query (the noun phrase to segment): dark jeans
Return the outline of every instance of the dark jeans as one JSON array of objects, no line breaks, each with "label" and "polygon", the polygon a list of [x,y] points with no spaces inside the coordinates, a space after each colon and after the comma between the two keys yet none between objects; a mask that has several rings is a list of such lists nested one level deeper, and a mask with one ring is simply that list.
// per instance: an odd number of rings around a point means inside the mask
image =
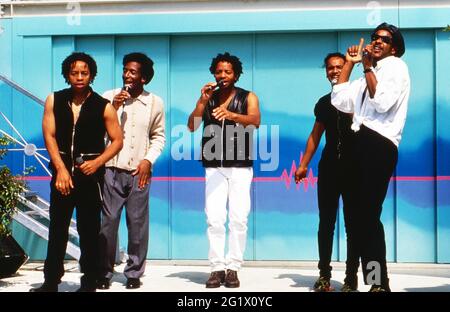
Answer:
[{"label": "dark jeans", "polygon": [[102,188],[102,182],[92,176],[85,176],[76,171],[74,178],[73,176],[74,187],[71,191],[71,194],[67,196],[62,195],[55,187],[55,175],[51,182],[50,207],[50,216],[49,237],[47,251],[47,255],[44,267],[44,277],[47,282],[58,284],[64,274],[64,267],[63,263],[66,252],[68,237],[68,230],[73,212],[76,206],[76,217],[81,255],[79,260],[81,271],[84,275],[81,281],[85,286],[94,286],[98,276],[99,260],[98,249],[99,251],[98,238],[100,227],[100,215],[102,202],[100,193]]},{"label": "dark jeans", "polygon": [[[361,251],[361,255],[365,284],[372,284],[376,283],[368,280],[368,276],[372,272],[372,261],[376,261],[381,269],[378,275],[381,279],[381,285],[388,287],[388,278],[386,260],[386,252],[385,237],[383,225],[380,219],[382,211],[382,207],[388,188],[390,179],[396,166],[398,158],[398,150],[394,143],[383,136],[372,130],[363,125],[357,134],[355,154],[356,155],[355,168],[358,204],[354,214],[357,221],[357,235]],[[378,272],[373,272],[375,276]]]},{"label": "dark jeans", "polygon": [[342,195],[343,203],[344,217],[347,240],[347,249],[346,274],[353,277],[357,273],[359,265],[359,253],[354,242],[354,227],[352,218],[350,218],[353,208],[352,201],[354,197],[351,196],[352,189],[350,177],[351,162],[348,156],[346,159],[334,160],[321,159],[319,166],[318,183],[319,228],[318,235],[319,261],[318,267],[320,271],[320,276],[328,278],[331,278],[331,272],[332,268],[330,265],[332,253],[334,231],[339,204],[339,199]]}]

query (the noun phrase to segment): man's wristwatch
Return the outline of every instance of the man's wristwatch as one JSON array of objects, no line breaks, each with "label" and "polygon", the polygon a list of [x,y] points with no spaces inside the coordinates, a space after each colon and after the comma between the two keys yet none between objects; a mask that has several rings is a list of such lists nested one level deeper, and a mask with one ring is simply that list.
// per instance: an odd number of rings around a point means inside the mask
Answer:
[{"label": "man's wristwatch", "polygon": [[370,72],[372,72],[372,67],[369,67],[363,70],[363,72],[364,74]]}]

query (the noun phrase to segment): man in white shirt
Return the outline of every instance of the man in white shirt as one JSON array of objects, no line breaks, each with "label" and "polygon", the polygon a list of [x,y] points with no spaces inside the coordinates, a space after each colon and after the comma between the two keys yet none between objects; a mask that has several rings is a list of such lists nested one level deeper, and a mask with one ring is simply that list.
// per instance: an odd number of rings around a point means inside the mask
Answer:
[{"label": "man in white shirt", "polygon": [[[357,204],[352,212],[357,228],[360,252],[361,256],[365,283],[373,285],[370,291],[390,291],[386,262],[386,249],[383,225],[380,219],[383,204],[391,177],[398,161],[398,148],[406,118],[408,101],[410,90],[410,80],[407,65],[400,59],[405,50],[403,37],[397,27],[383,22],[374,31],[371,36],[371,43],[362,48],[365,40],[361,39],[359,44],[348,48],[346,56],[346,62],[337,83],[333,88],[331,99],[332,104],[341,111],[354,114],[351,128],[356,132],[356,137],[354,157],[354,194]],[[348,83],[350,75],[355,64],[362,62],[364,77]]]},{"label": "man in white shirt", "polygon": [[101,262],[101,275],[97,284],[97,289],[108,289],[113,275],[117,241],[117,235],[122,208],[126,207],[128,235],[128,245],[127,252],[129,257],[123,274],[127,277],[126,289],[140,288],[140,277],[144,274],[146,258],[148,249],[149,229],[149,186],[153,164],[161,153],[165,143],[165,124],[163,103],[162,99],[154,94],[144,90],[144,86],[150,82],[154,75],[153,62],[149,57],[141,53],[132,53],[124,56],[123,61],[123,88],[108,91],[102,96],[111,101],[116,110],[123,133],[123,149],[112,159],[106,163],[106,169],[103,199],[102,220],[100,239],[102,257]]}]

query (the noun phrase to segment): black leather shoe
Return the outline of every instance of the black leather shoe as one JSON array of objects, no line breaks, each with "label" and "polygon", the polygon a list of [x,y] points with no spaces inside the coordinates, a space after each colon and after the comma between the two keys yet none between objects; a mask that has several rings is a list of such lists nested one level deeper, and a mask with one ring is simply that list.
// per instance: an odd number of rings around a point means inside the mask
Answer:
[{"label": "black leather shoe", "polygon": [[138,278],[128,278],[126,284],[126,289],[135,289],[140,288],[141,284],[140,279]]},{"label": "black leather shoe", "polygon": [[33,288],[30,289],[29,292],[58,292],[58,284],[54,283],[44,282],[41,286]]},{"label": "black leather shoe", "polygon": [[97,281],[97,289],[105,290],[110,288],[110,279],[108,278],[102,278]]}]

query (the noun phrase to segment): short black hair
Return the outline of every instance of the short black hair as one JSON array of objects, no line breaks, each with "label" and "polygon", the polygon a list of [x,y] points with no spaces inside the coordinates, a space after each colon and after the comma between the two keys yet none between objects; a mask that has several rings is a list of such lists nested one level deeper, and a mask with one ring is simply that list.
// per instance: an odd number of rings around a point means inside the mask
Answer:
[{"label": "short black hair", "polygon": [[328,61],[333,57],[338,57],[344,60],[345,63],[345,57],[342,53],[338,52],[332,52],[334,53],[329,53],[324,59],[323,67],[326,68],[327,66]]},{"label": "short black hair", "polygon": [[235,56],[231,55],[227,52],[226,51],[223,55],[219,53],[216,57],[212,59],[211,65],[209,69],[212,75],[213,73],[213,76],[216,70],[216,69],[219,62],[227,62],[232,64],[233,70],[237,79],[235,80],[237,81],[243,72],[242,68],[242,64],[239,58]]},{"label": "short black hair", "polygon": [[65,79],[66,83],[69,84],[69,72],[70,74],[72,64],[76,62],[77,61],[81,61],[85,62],[88,66],[90,72],[91,78],[91,83],[93,82],[97,74],[97,65],[94,59],[89,55],[83,52],[73,52],[72,54],[65,58],[63,62],[62,63],[62,71],[61,73]]},{"label": "short black hair", "polygon": [[143,84],[148,84],[152,79],[154,75],[154,71],[153,67],[154,63],[151,58],[150,58],[146,55],[143,53],[138,52],[135,52],[128,54],[123,57],[123,66],[130,62],[136,62],[140,64],[141,66],[141,74],[144,79],[145,79],[145,83]]}]

